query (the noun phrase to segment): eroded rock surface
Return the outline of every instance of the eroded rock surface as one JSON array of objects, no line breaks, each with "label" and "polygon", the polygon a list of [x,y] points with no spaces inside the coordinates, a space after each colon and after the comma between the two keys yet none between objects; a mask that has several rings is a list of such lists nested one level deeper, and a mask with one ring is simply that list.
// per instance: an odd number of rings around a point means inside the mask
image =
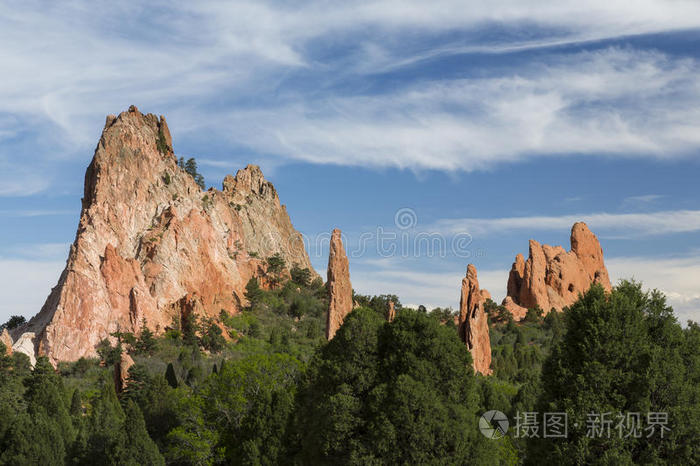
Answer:
[{"label": "eroded rock surface", "polygon": [[5,345],[6,349],[6,353],[7,355],[11,355],[13,351],[12,349],[13,345],[13,341],[7,329],[3,329],[2,333],[0,335],[0,342],[1,342]]},{"label": "eroded rock surface", "polygon": [[507,291],[508,295],[503,304],[513,315],[516,320],[522,319],[528,308],[540,307],[546,315],[552,308],[559,311],[575,302],[580,294],[585,293],[593,283],[599,283],[609,292],[611,288],[609,276],[604,264],[602,248],[597,238],[582,221],[572,226],[571,237],[571,251],[566,251],[560,246],[543,245],[532,239],[529,243],[529,256],[526,261],[521,254],[517,255],[509,276]]},{"label": "eroded rock surface", "polygon": [[134,364],[134,362],[130,355],[129,356],[126,352],[122,352],[119,362],[115,364],[114,369],[114,375],[115,389],[117,393],[121,393],[126,387],[128,383],[129,370]]},{"label": "eroded rock surface", "polygon": [[12,349],[13,353],[21,353],[26,354],[29,358],[31,366],[34,367],[36,363],[36,357],[34,348],[35,346],[35,334],[31,332],[24,332],[14,343]]},{"label": "eroded rock surface", "polygon": [[388,322],[393,322],[396,316],[395,303],[391,300],[389,300],[388,305],[387,313],[386,317]]},{"label": "eroded rock surface", "polygon": [[265,275],[265,258],[279,252],[290,268],[295,264],[313,271],[300,234],[294,228],[272,185],[265,179],[257,166],[250,165],[224,180],[223,190],[202,191],[190,175],[178,166],[166,120],[151,114],[143,115],[134,106],[117,116],[109,116],[86,175],[82,211],[75,241],[71,247],[66,267],[40,312],[21,330],[36,333],[36,352],[49,357],[53,363],[94,356],[97,343],[116,330],[137,332],[143,319],[158,334],[180,316],[182,298],[195,295],[202,314],[218,316],[221,309],[235,314],[244,302],[245,285],[251,277]]},{"label": "eroded rock surface", "polygon": [[329,299],[329,307],[327,316],[326,339],[331,340],[344,321],[344,318],[353,310],[352,289],[349,271],[349,262],[342,241],[340,229],[334,229],[331,237],[329,258],[327,274],[327,284]]},{"label": "eroded rock surface", "polygon": [[488,317],[484,310],[484,303],[489,292],[484,293],[480,291],[476,268],[469,263],[466,276],[462,281],[458,327],[459,336],[466,345],[472,355],[474,370],[484,375],[490,375],[492,372],[490,367],[491,363],[491,351],[488,321]]}]

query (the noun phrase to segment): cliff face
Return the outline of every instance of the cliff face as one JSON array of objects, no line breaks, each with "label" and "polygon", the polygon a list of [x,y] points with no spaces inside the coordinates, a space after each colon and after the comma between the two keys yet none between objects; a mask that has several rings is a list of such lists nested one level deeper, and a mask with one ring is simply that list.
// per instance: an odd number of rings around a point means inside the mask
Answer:
[{"label": "cliff face", "polygon": [[313,271],[300,234],[294,228],[272,185],[266,181],[258,167],[249,166],[224,180],[223,190],[202,191],[188,173],[178,167],[166,121],[151,114],[143,115],[134,107],[116,117],[109,116],[86,176],[81,216],[75,241],[71,247],[66,267],[40,312],[21,331],[35,333],[34,344],[36,351],[56,362],[94,355],[97,343],[116,330],[138,332],[143,318],[152,330],[160,332],[187,311],[217,317],[221,309],[236,313],[244,299],[245,285],[251,277],[264,275],[264,258],[279,252],[290,267],[295,264]]},{"label": "cliff face", "polygon": [[331,236],[329,258],[327,274],[327,284],[329,299],[329,307],[327,316],[326,337],[329,341],[333,338],[337,330],[342,326],[344,319],[353,309],[352,290],[349,272],[349,262],[342,243],[341,232],[339,229],[334,229]]},{"label": "cliff face", "polygon": [[491,350],[488,323],[488,318],[484,310],[484,303],[490,296],[486,290],[480,290],[476,268],[469,263],[466,276],[462,281],[458,327],[459,336],[466,345],[472,355],[474,370],[484,375],[489,375],[493,372],[490,368],[491,362]]},{"label": "cliff face", "polygon": [[518,254],[510,272],[507,288],[507,297],[504,303],[517,320],[521,319],[529,308],[539,307],[547,314],[552,308],[559,311],[575,302],[580,293],[585,293],[593,283],[600,283],[609,292],[611,288],[609,276],[604,264],[602,249],[598,240],[585,223],[579,222],[572,227],[571,236],[571,251],[566,251],[560,246],[543,245],[532,239],[529,243],[529,256],[526,262],[521,254]]}]

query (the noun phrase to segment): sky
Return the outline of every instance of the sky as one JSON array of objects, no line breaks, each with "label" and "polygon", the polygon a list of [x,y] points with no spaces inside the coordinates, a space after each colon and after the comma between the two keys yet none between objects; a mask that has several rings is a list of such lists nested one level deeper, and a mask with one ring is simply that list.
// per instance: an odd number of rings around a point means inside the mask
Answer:
[{"label": "sky", "polygon": [[501,301],[515,254],[527,254],[528,239],[568,247],[572,223],[585,220],[601,242],[612,281],[633,278],[664,292],[682,322],[700,319],[700,2],[693,0],[608,0],[543,2],[511,0],[485,2],[434,0],[166,2],[8,1],[0,5],[0,322],[17,313],[29,317],[38,312],[64,266],[78,223],[84,175],[107,116],[137,105],[141,111],[166,115],[177,155],[196,158],[209,186],[220,187],[224,176],[254,162],[275,185],[295,227],[305,235],[313,266],[325,276],[328,232],[337,227],[344,232],[354,290],[363,294],[393,293],[408,305],[458,306],[461,280],[469,263],[476,264],[481,285]]}]

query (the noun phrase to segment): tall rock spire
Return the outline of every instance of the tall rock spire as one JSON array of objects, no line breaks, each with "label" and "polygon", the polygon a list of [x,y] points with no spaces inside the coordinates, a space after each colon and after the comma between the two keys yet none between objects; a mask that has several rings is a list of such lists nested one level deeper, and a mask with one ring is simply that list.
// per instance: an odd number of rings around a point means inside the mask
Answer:
[{"label": "tall rock spire", "polygon": [[466,276],[462,281],[458,327],[459,336],[466,345],[472,355],[474,370],[484,375],[489,375],[493,372],[490,368],[491,362],[491,350],[488,323],[488,318],[484,310],[484,303],[489,293],[484,290],[480,290],[475,266],[468,264]]},{"label": "tall rock spire", "polygon": [[329,258],[327,276],[327,283],[329,299],[329,307],[327,316],[326,335],[327,340],[331,340],[342,324],[346,316],[351,312],[353,307],[352,292],[352,286],[350,281],[349,268],[349,264],[342,241],[340,229],[334,229],[331,237]]},{"label": "tall rock spire", "polygon": [[82,210],[75,240],[71,247],[66,267],[40,312],[20,331],[37,334],[31,345],[37,353],[48,356],[53,363],[95,356],[98,342],[117,331],[138,333],[144,318],[151,330],[159,333],[182,313],[183,296],[197,296],[198,312],[210,317],[217,317],[222,309],[234,314],[241,308],[247,280],[264,273],[264,259],[279,252],[289,267],[296,265],[313,271],[300,234],[294,228],[275,190],[256,166],[251,165],[225,180],[223,190],[201,190],[191,175],[178,166],[170,133],[165,118],[142,113],[134,106],[116,116],[109,116],[86,175]]}]

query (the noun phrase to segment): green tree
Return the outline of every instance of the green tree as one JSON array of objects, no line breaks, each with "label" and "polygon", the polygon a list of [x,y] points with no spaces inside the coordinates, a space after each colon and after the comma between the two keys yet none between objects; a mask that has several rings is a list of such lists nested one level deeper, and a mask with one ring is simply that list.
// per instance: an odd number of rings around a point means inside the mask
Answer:
[{"label": "green tree", "polygon": [[[683,332],[660,292],[642,292],[640,283],[622,281],[608,296],[599,285],[594,286],[565,313],[567,331],[544,365],[542,376],[542,394],[539,401],[539,412],[567,412],[569,428],[568,437],[557,442],[532,441],[528,460],[533,464],[659,464],[663,463],[694,464],[700,462],[700,447],[694,439],[700,438],[700,392],[698,388],[698,357],[700,350],[697,345],[690,347],[687,341],[692,332]],[[613,417],[620,413],[641,413],[646,428],[647,413],[668,413],[668,430],[662,438],[659,431],[647,438],[648,431],[640,437],[619,435],[614,430],[611,436],[589,435],[588,425],[589,413],[611,413]]]},{"label": "green tree", "polygon": [[108,339],[105,338],[100,341],[97,346],[96,351],[102,363],[106,366],[110,366],[115,364],[120,361],[121,355],[123,350],[120,343],[113,347]]},{"label": "green tree", "polygon": [[308,268],[301,268],[295,264],[290,271],[290,274],[292,282],[299,286],[304,288],[308,287],[311,283],[312,273]]},{"label": "green tree", "polygon": [[166,369],[165,376],[165,378],[168,383],[169,386],[173,388],[177,388],[179,385],[178,379],[175,372],[174,367],[172,363],[169,363]]},{"label": "green tree", "polygon": [[92,411],[85,424],[86,429],[85,450],[77,453],[76,463],[83,465],[119,465],[124,457],[126,439],[123,427],[124,413],[117,399],[113,383],[109,378],[105,378],[102,383],[102,387],[99,394],[92,404]]},{"label": "green tree", "polygon": [[209,465],[221,462],[221,451],[217,448],[218,442],[218,434],[216,429],[212,429],[206,424],[203,409],[203,398],[194,395],[185,387],[171,391],[176,419],[176,427],[169,431],[164,442],[163,453],[168,463],[183,465]]},{"label": "green tree", "polygon": [[157,341],[152,331],[148,328],[146,319],[143,318],[139,336],[135,344],[135,349],[138,354],[153,355],[157,348]]},{"label": "green tree", "polygon": [[539,306],[535,306],[537,307],[528,309],[523,321],[533,323],[541,323],[543,318],[543,310]]},{"label": "green tree", "polygon": [[221,444],[228,464],[279,464],[283,458],[282,453],[290,416],[293,411],[297,380],[302,370],[302,364],[291,356],[279,354],[257,355],[223,366],[216,377],[211,377],[203,393],[207,418],[210,424],[219,427],[221,432]]},{"label": "green tree", "polygon": [[179,163],[180,167],[184,169],[194,180],[199,187],[203,190],[205,189],[205,183],[204,178],[198,171],[198,167],[195,158],[189,158],[186,162],[181,158]]},{"label": "green tree", "polygon": [[284,271],[286,266],[286,262],[279,252],[266,259],[266,274],[269,280],[272,287],[276,287],[281,283]]},{"label": "green tree", "polygon": [[165,462],[156,445],[150,437],[147,431],[144,419],[140,409],[133,401],[128,401],[125,410],[125,420],[124,424],[125,440],[125,447],[121,459],[121,464],[138,465],[164,465]]},{"label": "green tree", "polygon": [[246,287],[245,296],[249,303],[249,308],[253,310],[262,299],[264,295],[264,291],[260,288],[258,280],[256,277],[253,277],[247,282]]},{"label": "green tree", "polygon": [[62,438],[63,445],[68,446],[74,440],[75,434],[72,421],[69,412],[69,408],[66,404],[65,395],[62,378],[56,373],[46,357],[39,357],[30,378],[25,379],[26,390],[24,396],[27,403],[27,412],[33,417],[42,413],[56,425]]},{"label": "green tree", "polygon": [[12,330],[24,324],[26,320],[24,316],[12,315],[8,321],[0,326],[0,333],[4,329]]},{"label": "green tree", "polygon": [[201,346],[212,353],[219,353],[224,349],[226,342],[221,329],[213,319],[207,319],[204,323],[200,340]]},{"label": "green tree", "polygon": [[479,400],[470,355],[453,330],[442,325],[435,319],[423,313],[404,309],[390,325],[374,310],[360,308],[353,311],[333,338],[310,365],[308,383],[301,393],[294,432],[300,463],[323,464],[480,464],[488,458],[497,461],[499,453],[488,452],[485,439],[477,431]]},{"label": "green tree", "polygon": [[182,316],[182,334],[183,342],[188,345],[195,346],[199,343],[197,335],[201,330],[201,327],[199,321],[199,317],[193,312]]}]

